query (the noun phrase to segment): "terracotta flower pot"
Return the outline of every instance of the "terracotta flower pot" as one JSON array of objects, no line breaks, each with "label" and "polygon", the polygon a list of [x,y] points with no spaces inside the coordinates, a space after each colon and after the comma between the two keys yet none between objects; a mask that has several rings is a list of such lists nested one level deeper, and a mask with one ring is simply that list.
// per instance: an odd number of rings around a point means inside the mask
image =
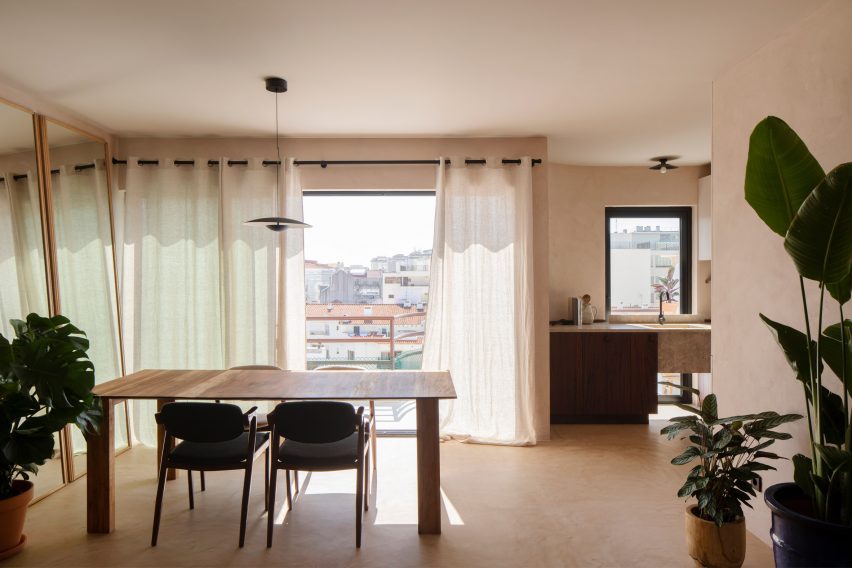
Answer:
[{"label": "terracotta flower pot", "polygon": [[679,301],[673,301],[669,302],[663,302],[663,314],[677,314],[679,311],[680,305]]},{"label": "terracotta flower pot", "polygon": [[17,494],[12,497],[0,500],[0,559],[5,557],[21,548],[24,540],[22,533],[28,504],[33,499],[33,485],[30,481],[14,480],[12,485]]},{"label": "terracotta flower pot", "polygon": [[743,518],[733,522],[725,523],[720,527],[713,522],[702,519],[697,515],[697,507],[694,503],[687,507],[685,512],[687,541],[689,554],[697,564],[710,568],[738,568],[743,565],[746,549],[746,539],[745,522]]}]

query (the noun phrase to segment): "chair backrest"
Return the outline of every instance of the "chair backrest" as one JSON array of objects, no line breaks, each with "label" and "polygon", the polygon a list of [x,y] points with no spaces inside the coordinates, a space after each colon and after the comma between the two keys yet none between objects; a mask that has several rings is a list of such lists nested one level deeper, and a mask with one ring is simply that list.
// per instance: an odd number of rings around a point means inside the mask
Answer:
[{"label": "chair backrest", "polygon": [[328,443],[338,441],[347,437],[354,433],[358,427],[358,416],[353,406],[349,403],[336,401],[293,401],[279,404],[268,416],[269,423],[273,426],[276,435],[301,443]]},{"label": "chair backrest", "polygon": [[156,416],[158,423],[164,426],[170,434],[180,439],[191,442],[222,442],[238,438],[244,431],[244,414],[240,407],[232,404],[200,402],[172,402],[164,405]]},{"label": "chair backrest", "polygon": [[243,366],[234,366],[229,368],[229,370],[282,370],[278,367],[273,365],[245,365]]},{"label": "chair backrest", "polygon": [[364,371],[367,370],[363,367],[358,366],[340,365],[327,365],[325,366],[321,366],[314,369],[316,371]]}]

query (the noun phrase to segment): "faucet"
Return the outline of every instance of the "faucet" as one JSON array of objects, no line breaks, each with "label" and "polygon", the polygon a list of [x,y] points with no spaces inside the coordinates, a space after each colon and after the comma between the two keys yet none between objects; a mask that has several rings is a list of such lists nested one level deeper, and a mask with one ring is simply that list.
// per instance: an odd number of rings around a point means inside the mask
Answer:
[{"label": "faucet", "polygon": [[659,310],[658,321],[660,325],[664,324],[666,320],[665,316],[663,314],[663,306],[662,308],[663,300],[663,296],[665,295],[667,303],[671,301],[670,295],[668,291],[664,290],[659,292]]}]

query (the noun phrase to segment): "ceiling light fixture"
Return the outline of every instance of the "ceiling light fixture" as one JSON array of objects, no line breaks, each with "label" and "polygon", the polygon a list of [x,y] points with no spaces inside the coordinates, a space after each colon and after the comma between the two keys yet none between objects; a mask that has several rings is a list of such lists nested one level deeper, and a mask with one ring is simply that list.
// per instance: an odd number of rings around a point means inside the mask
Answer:
[{"label": "ceiling light fixture", "polygon": [[282,167],[280,149],[279,130],[278,107],[278,95],[287,91],[287,83],[285,79],[278,77],[267,77],[265,80],[266,90],[275,94],[275,132],[277,164],[275,164],[276,170],[276,180],[273,198],[273,211],[275,216],[258,218],[247,221],[243,224],[250,225],[264,226],[273,231],[279,232],[289,228],[303,229],[312,227],[302,221],[278,216],[279,212],[280,172]]},{"label": "ceiling light fixture", "polygon": [[651,158],[651,161],[655,161],[660,162],[653,166],[649,167],[649,169],[654,170],[659,170],[661,174],[665,174],[669,170],[677,169],[679,167],[668,163],[668,162],[679,158],[679,156],[661,156],[659,157]]}]

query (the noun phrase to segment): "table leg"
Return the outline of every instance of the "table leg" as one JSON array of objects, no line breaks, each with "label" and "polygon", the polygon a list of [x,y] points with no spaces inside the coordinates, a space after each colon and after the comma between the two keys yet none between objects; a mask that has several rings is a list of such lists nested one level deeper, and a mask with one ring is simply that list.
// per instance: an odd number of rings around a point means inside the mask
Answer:
[{"label": "table leg", "polygon": [[111,533],[115,527],[115,421],[113,400],[105,398],[99,398],[102,408],[103,416],[98,433],[87,436],[87,527],[88,533]]},{"label": "table leg", "polygon": [[[159,476],[159,470],[162,453],[165,430],[159,423],[157,426],[157,473]],[[157,399],[157,411],[159,412],[164,405],[171,402],[174,402],[174,399]],[[167,470],[166,480],[173,480],[177,479],[177,471],[172,468]],[[172,439],[170,450],[174,449],[174,437]]]},{"label": "table leg", "polygon": [[440,443],[438,425],[439,416],[437,399],[416,399],[417,421],[417,467],[418,489],[418,533],[423,534],[441,534],[440,466]]}]

